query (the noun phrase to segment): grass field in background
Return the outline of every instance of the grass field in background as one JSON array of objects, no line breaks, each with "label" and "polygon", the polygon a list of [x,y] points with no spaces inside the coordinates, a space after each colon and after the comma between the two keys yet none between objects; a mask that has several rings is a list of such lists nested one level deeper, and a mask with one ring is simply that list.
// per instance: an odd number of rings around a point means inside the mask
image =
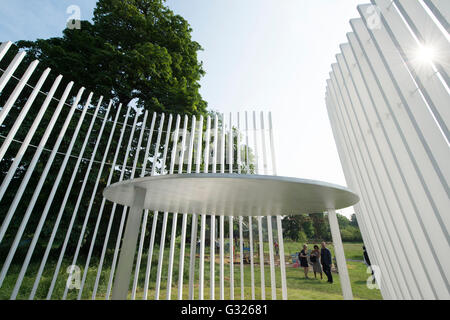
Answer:
[{"label": "grass field in background", "polygon": [[[334,284],[327,283],[324,274],[324,280],[314,279],[312,271],[309,275],[313,279],[305,279],[303,269],[293,268],[291,264],[286,264],[286,271],[288,294],[288,300],[337,300],[342,299],[339,276],[333,272]],[[382,299],[379,290],[367,288],[366,283],[368,276],[365,264],[357,261],[347,261],[354,299]],[[17,299],[28,299],[39,267],[39,261],[30,264]],[[56,261],[49,261],[43,274],[35,299],[45,299],[52,280]],[[9,299],[22,265],[12,265],[10,270],[0,290],[0,299]],[[112,259],[112,250],[106,257],[102,271],[96,299],[105,299],[106,295]],[[91,299],[97,272],[98,261],[94,260],[90,265],[82,295],[82,299]],[[67,275],[66,271],[70,262],[64,261],[59,272],[51,299],[59,299],[63,296]],[[155,247],[152,262],[148,295],[148,299],[155,299],[155,287],[159,250]],[[167,280],[169,249],[166,243],[162,268],[160,299],[165,299],[167,292]],[[362,243],[345,243],[344,248],[347,260],[362,260]],[[175,259],[172,282],[171,298],[176,300],[178,291],[178,280],[179,246],[176,246]],[[142,299],[147,259],[147,255],[143,254],[139,277],[139,283],[135,299]],[[261,299],[261,274],[259,266],[259,258],[255,255],[254,279],[255,283],[255,299]],[[234,299],[241,299],[241,282],[240,264],[236,263],[234,267]],[[210,272],[209,249],[208,247],[205,254],[205,299],[210,299]],[[250,265],[244,264],[244,299],[251,299],[251,284]],[[188,286],[189,246],[186,246],[185,263],[183,282],[183,298],[188,299]],[[264,265],[265,287],[265,298],[271,300],[270,265]],[[224,289],[225,299],[230,299],[230,266],[226,264],[224,268]],[[297,252],[301,249],[302,243],[286,242],[285,247],[286,261],[291,261],[290,254]],[[219,299],[219,281],[220,277],[219,257],[217,253],[215,269],[215,298]],[[281,278],[278,257],[276,257],[276,276],[277,298],[281,300]],[[195,279],[195,299],[198,298],[198,276],[199,262],[196,258]],[[76,299],[79,291],[74,289],[68,291],[67,299]],[[80,259],[77,263],[80,268],[82,277],[85,259]],[[229,255],[226,254],[225,264],[229,261]],[[236,254],[235,263],[239,261],[239,255]],[[334,257],[333,246],[329,245],[331,251]],[[264,252],[268,251],[267,243]],[[308,249],[313,249],[311,244]]]}]

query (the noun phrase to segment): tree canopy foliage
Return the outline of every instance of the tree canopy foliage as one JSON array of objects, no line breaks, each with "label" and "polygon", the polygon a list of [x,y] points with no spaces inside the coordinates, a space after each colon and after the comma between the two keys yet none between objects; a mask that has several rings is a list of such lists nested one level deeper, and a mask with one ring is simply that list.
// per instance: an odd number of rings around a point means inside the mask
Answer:
[{"label": "tree canopy foliage", "polygon": [[99,0],[94,11],[93,22],[81,21],[81,29],[64,29],[62,37],[58,37],[33,41],[18,41],[17,46],[28,51],[27,60],[39,59],[41,67],[50,67],[54,73],[63,74],[65,78],[85,87],[99,95],[118,101],[126,105],[133,99],[138,98],[138,106],[155,112],[172,112],[182,114],[205,114],[207,105],[199,93],[199,80],[205,73],[202,67],[202,63],[198,61],[197,52],[202,49],[200,45],[191,39],[192,28],[183,17],[175,14],[164,4],[163,0]]},{"label": "tree canopy foliage", "polygon": [[[296,215],[288,216],[283,219],[283,227],[285,236],[295,241],[306,242],[309,240],[320,241],[332,241],[330,229],[328,221],[323,213],[315,213],[307,215]],[[350,220],[346,217],[337,213],[337,217],[341,233],[342,240],[348,242],[357,242],[362,241],[361,235],[356,220],[356,216]]]}]

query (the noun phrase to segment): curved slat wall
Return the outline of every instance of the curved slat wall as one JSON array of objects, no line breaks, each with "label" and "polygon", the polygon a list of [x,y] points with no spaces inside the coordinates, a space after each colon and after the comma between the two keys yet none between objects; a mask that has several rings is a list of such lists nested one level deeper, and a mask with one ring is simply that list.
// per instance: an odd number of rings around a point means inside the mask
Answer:
[{"label": "curved slat wall", "polygon": [[[450,299],[450,291],[448,266],[450,262],[449,214],[450,202],[450,151],[449,144],[450,102],[448,75],[448,67],[450,63],[450,46],[448,30],[448,20],[450,7],[446,1],[372,0],[372,4],[357,6],[361,17],[350,21],[353,32],[347,34],[348,43],[341,45],[341,53],[337,55],[327,82],[326,103],[333,132],[348,185],[361,196],[361,202],[355,207],[364,240],[373,264],[379,267],[378,281],[384,299]],[[421,61],[418,57],[424,49],[434,53],[429,61]]]}]

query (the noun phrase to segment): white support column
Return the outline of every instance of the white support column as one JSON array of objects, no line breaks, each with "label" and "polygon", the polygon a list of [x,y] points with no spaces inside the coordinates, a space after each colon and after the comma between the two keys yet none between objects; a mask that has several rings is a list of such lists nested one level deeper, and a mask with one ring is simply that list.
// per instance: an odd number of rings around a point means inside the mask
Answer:
[{"label": "white support column", "polygon": [[335,250],[335,254],[338,266],[339,274],[340,281],[343,294],[344,300],[353,300],[352,290],[345,257],[344,250],[341,237],[338,223],[335,210],[333,209],[328,209],[328,217]]},{"label": "white support column", "polygon": [[124,234],[122,247],[121,247],[119,260],[114,282],[114,286],[112,294],[112,300],[124,300],[127,298],[128,292],[136,249],[140,223],[142,217],[146,194],[145,189],[135,187],[134,194],[134,201],[133,205],[130,209]]}]

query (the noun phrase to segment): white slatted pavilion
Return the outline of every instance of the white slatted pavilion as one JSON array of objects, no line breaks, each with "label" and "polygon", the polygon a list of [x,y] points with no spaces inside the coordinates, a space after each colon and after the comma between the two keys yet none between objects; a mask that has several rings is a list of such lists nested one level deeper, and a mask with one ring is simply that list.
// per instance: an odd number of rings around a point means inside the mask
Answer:
[{"label": "white slatted pavilion", "polygon": [[[124,106],[118,102],[105,100],[46,69],[37,75],[38,60],[27,66],[21,65],[26,53],[9,54],[13,47],[11,41],[0,44],[0,97],[4,103],[0,108],[0,158],[1,162],[0,201],[0,245],[6,253],[1,259],[0,290],[12,299],[112,299],[288,299],[285,258],[276,265],[273,249],[274,235],[278,237],[280,256],[284,257],[282,225],[282,212],[264,202],[254,211],[237,205],[235,194],[226,199],[228,206],[223,212],[223,205],[216,200],[208,210],[185,210],[181,207],[149,207],[144,209],[137,196],[134,203],[114,203],[101,196],[104,188],[139,178],[181,177],[189,175],[221,176],[230,175],[244,178],[241,182],[261,176],[277,179],[271,114],[258,113],[214,114],[203,117],[143,112],[130,105]],[[329,210],[337,252],[342,251],[337,257],[345,299],[352,298],[337,225],[332,219],[336,204],[319,207],[297,207],[296,213],[305,213],[310,209]],[[250,270],[244,265],[244,241],[250,242]],[[264,252],[269,245],[269,255],[259,254],[259,261],[254,260],[255,249]],[[11,272],[11,266],[20,266],[19,275]],[[272,216],[276,216],[276,235],[272,229]],[[265,280],[266,263],[269,268],[270,283]],[[256,294],[256,286],[261,286],[261,295]],[[319,188],[335,188],[318,183]],[[246,272],[250,272],[250,282],[246,280]],[[189,255],[185,243],[190,243]],[[13,288],[4,285],[14,282]],[[346,195],[352,194],[338,187]]]}]

